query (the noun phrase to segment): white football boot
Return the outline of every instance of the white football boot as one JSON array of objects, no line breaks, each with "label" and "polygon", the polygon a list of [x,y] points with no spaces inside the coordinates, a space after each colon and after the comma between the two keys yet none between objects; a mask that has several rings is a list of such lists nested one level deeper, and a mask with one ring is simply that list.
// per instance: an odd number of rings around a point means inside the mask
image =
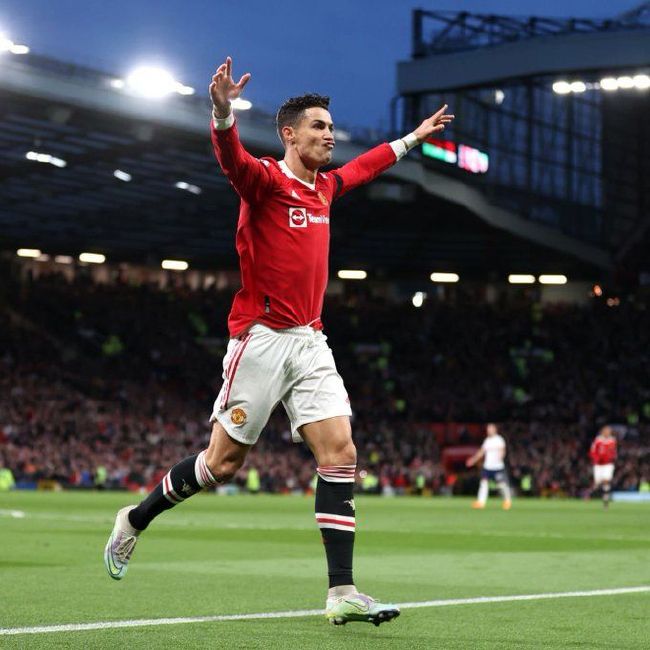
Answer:
[{"label": "white football boot", "polygon": [[108,573],[110,577],[116,580],[122,579],[125,575],[127,571],[129,562],[141,531],[135,530],[130,523],[128,517],[128,513],[137,506],[132,505],[123,508],[118,511],[113,529],[104,549],[104,562]]}]

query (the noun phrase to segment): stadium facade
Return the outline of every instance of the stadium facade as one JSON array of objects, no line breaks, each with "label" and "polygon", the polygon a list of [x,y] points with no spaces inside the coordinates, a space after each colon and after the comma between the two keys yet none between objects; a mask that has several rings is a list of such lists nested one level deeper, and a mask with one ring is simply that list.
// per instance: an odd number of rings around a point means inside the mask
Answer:
[{"label": "stadium facade", "polygon": [[398,64],[399,106],[402,110],[401,130],[408,130],[443,102],[452,106],[457,118],[443,140],[433,143],[427,159],[432,168],[452,170],[478,190],[489,204],[481,216],[488,220],[499,220],[507,228],[506,220],[488,206],[500,206],[529,222],[531,237],[535,224],[542,224],[579,242],[587,243],[604,254],[599,259],[592,248],[592,261],[612,266],[626,262],[646,269],[649,248],[650,204],[650,125],[648,121],[650,72],[650,3],[644,3],[636,9],[608,20],[526,18],[453,12],[413,11],[412,59]]}]

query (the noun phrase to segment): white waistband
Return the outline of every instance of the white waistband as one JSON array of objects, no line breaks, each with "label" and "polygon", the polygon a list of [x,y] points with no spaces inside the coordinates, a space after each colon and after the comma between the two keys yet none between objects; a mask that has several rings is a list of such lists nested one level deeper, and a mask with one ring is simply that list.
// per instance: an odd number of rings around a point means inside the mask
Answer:
[{"label": "white waistband", "polygon": [[280,334],[285,334],[298,336],[313,337],[321,334],[321,330],[316,330],[312,327],[310,325],[298,326],[290,328],[278,329],[271,328],[261,323],[256,323],[250,327],[249,331],[252,332],[260,330]]}]

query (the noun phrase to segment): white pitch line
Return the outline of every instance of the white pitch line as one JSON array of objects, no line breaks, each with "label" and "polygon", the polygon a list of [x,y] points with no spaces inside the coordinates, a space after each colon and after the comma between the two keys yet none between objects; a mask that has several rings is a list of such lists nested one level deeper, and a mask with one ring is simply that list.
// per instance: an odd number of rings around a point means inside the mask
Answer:
[{"label": "white pitch line", "polygon": [[[292,618],[324,615],[324,610],[312,609],[261,613],[170,618],[144,619],[44,626],[15,628],[0,628],[0,636],[28,634],[41,634],[57,632],[70,632],[151,626],[217,622],[248,620]],[[401,603],[396,605],[402,609],[495,603],[566,598],[604,596],[650,592],[650,585],[646,586],[617,588],[595,590],[502,596],[482,597],[459,599],[436,600]]]}]

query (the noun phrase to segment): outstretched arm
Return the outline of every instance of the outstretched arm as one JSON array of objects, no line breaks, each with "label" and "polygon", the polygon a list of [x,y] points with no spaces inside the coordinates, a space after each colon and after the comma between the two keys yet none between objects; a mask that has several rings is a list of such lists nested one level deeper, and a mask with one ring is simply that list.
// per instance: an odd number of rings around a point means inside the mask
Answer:
[{"label": "outstretched arm", "polygon": [[251,203],[260,201],[271,182],[269,170],[262,161],[254,157],[246,151],[240,141],[232,110],[231,101],[240,96],[251,75],[246,72],[236,84],[232,76],[232,58],[228,57],[217,69],[208,88],[213,104],[211,134],[214,153],[225,175],[240,196]]},{"label": "outstretched arm", "polygon": [[408,151],[424,141],[434,133],[443,131],[446,125],[453,121],[454,115],[446,114],[447,106],[446,103],[434,114],[425,120],[411,133],[388,144],[379,145],[332,172],[335,183],[333,190],[333,198],[336,199],[352,189],[370,181],[401,159]]}]

